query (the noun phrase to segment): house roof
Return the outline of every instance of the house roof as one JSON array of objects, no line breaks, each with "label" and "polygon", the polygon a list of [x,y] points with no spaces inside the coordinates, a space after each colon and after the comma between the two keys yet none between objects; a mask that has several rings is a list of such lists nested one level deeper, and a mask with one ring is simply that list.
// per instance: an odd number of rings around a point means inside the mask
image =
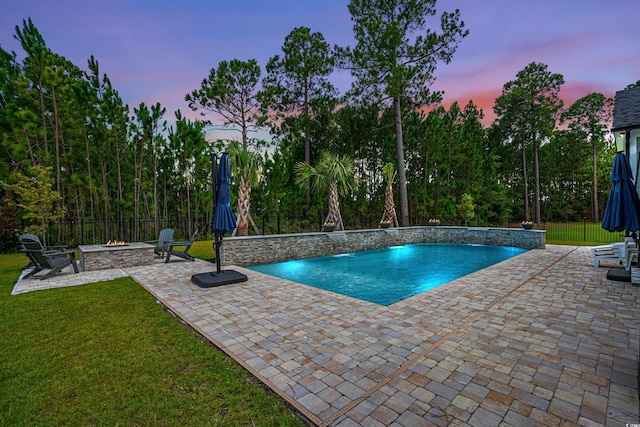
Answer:
[{"label": "house roof", "polygon": [[612,130],[634,128],[640,128],[640,87],[635,87],[616,92],[613,116],[613,125]]}]

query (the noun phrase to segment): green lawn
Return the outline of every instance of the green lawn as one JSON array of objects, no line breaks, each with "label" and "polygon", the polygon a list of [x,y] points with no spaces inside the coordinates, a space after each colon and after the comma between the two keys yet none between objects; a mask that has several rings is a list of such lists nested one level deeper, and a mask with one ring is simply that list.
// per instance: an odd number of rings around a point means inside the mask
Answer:
[{"label": "green lawn", "polygon": [[[221,425],[304,426],[282,399],[260,384],[240,366],[171,315],[147,292],[130,278],[73,287],[39,291],[9,296],[14,284],[26,262],[24,255],[0,255],[0,394],[0,426],[104,425],[175,426]],[[213,256],[210,242],[193,252],[206,259]]]},{"label": "green lawn", "polygon": [[205,260],[215,259],[215,253],[213,247],[213,243],[210,239],[206,241],[195,241],[189,251],[189,254],[195,257]]},{"label": "green lawn", "polygon": [[602,229],[601,223],[581,222],[545,223],[546,237],[546,243],[551,244],[581,246],[594,246],[624,241],[624,232],[616,233],[612,233]]}]

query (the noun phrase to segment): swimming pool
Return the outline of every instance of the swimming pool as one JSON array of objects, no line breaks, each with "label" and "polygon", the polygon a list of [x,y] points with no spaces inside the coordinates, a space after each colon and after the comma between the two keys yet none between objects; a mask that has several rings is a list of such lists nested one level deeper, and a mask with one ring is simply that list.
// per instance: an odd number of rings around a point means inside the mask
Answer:
[{"label": "swimming pool", "polygon": [[429,290],[458,278],[502,261],[527,251],[526,249],[512,247],[466,244],[420,243],[343,254],[251,266],[246,268],[256,271],[367,301],[382,305],[388,305]]}]

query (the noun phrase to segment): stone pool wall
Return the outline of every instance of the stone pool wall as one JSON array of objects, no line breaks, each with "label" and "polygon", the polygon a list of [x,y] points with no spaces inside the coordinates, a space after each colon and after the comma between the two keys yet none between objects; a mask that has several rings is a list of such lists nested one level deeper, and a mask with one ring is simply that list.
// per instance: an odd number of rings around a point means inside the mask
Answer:
[{"label": "stone pool wall", "polygon": [[259,236],[235,237],[225,238],[222,247],[222,263],[244,266],[352,252],[397,245],[426,242],[484,244],[489,245],[518,247],[528,249],[544,248],[546,236],[545,230],[530,230],[503,228],[463,227],[442,226],[436,227],[425,226],[384,229],[355,230],[325,233],[326,232]]}]

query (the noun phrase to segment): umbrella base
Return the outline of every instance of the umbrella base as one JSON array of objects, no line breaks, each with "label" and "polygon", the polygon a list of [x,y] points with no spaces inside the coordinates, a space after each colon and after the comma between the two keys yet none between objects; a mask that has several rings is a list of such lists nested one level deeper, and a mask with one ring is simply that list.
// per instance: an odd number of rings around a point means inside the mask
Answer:
[{"label": "umbrella base", "polygon": [[631,275],[630,271],[627,271],[623,269],[612,269],[607,272],[607,278],[608,280],[624,282],[631,282]]},{"label": "umbrella base", "polygon": [[247,281],[247,276],[233,270],[222,270],[220,273],[210,272],[193,275],[191,279],[195,284],[202,288],[207,288],[220,286]]}]

